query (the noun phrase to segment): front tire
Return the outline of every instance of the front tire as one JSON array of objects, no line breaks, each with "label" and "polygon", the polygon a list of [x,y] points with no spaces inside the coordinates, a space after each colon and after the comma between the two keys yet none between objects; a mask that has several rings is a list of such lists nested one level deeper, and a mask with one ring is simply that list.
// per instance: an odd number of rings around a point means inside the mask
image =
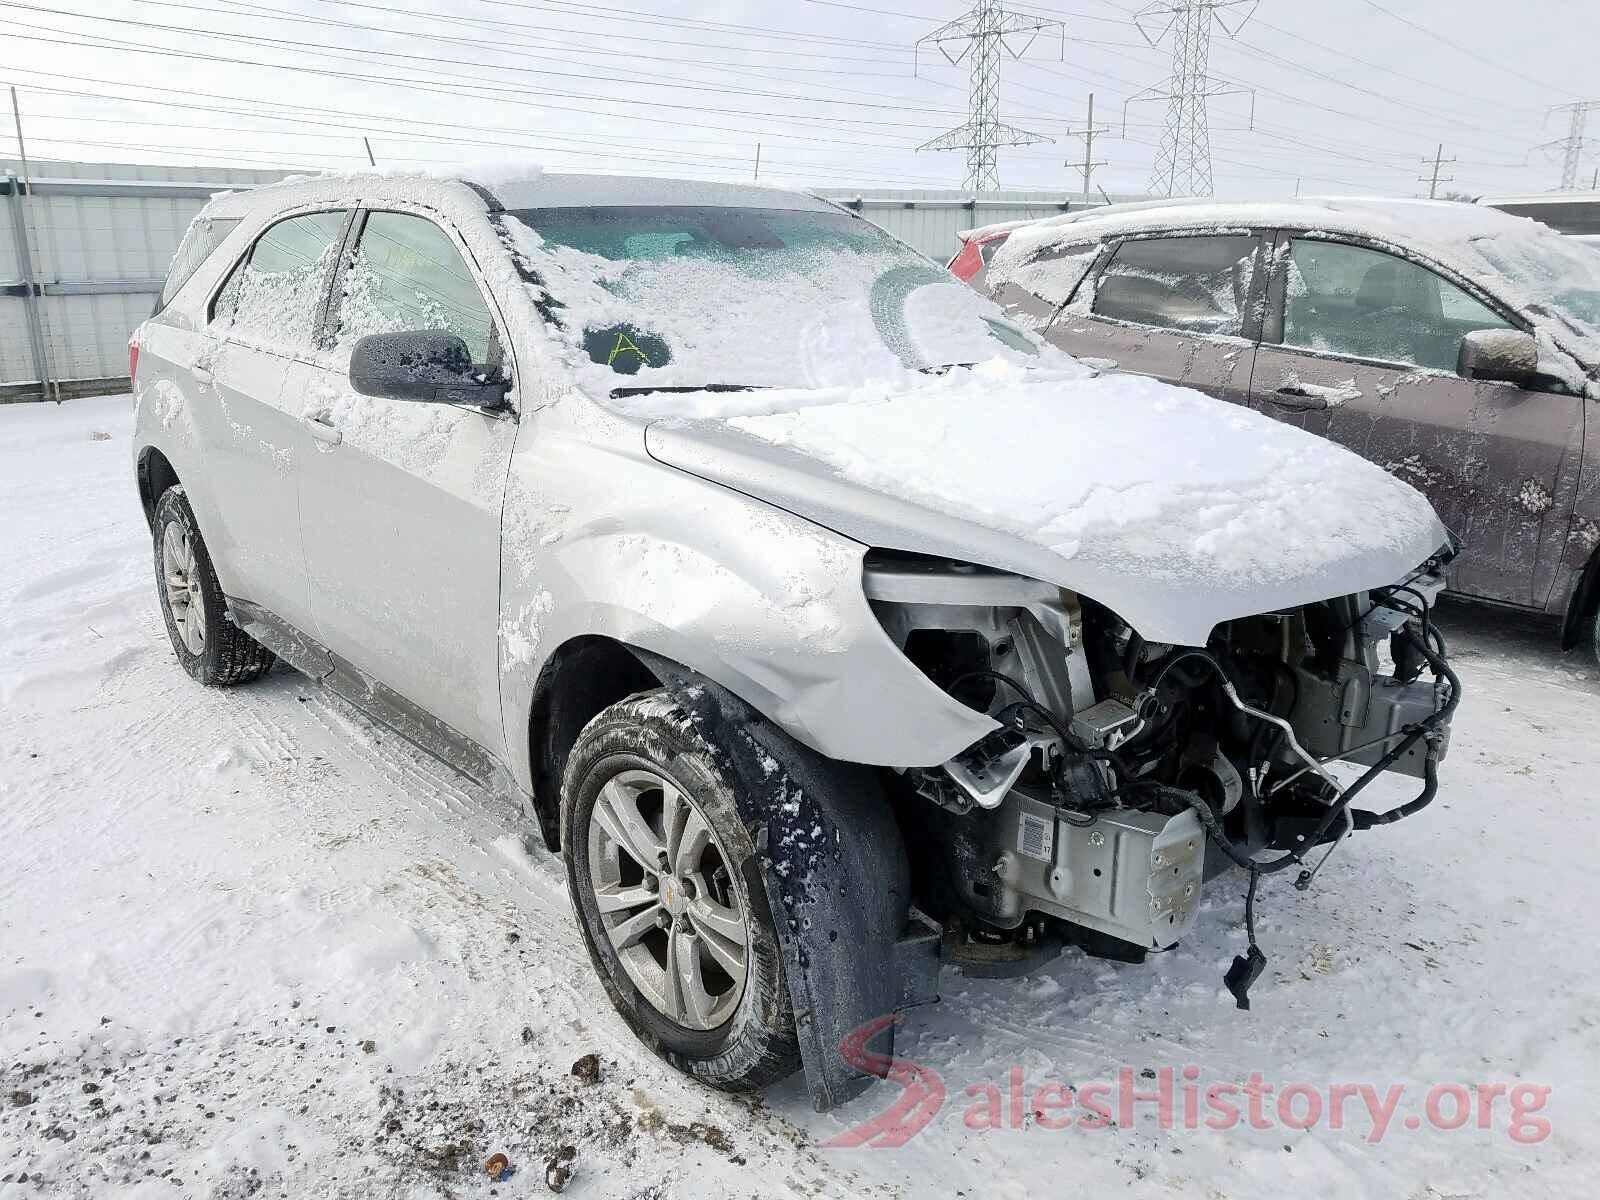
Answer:
[{"label": "front tire", "polygon": [[157,504],[153,526],[155,567],[159,602],[174,651],[185,670],[198,682],[216,687],[248,683],[268,671],[275,660],[272,653],[234,624],[191,507],[181,485],[166,489]]},{"label": "front tire", "polygon": [[569,758],[562,786],[563,846],[571,895],[590,956],[613,1004],[638,1037],[674,1066],[724,1091],[755,1091],[791,1074],[800,1066],[799,1047],[779,948],[751,836],[738,816],[731,784],[681,708],[662,690],[633,696],[604,710],[584,729]]}]

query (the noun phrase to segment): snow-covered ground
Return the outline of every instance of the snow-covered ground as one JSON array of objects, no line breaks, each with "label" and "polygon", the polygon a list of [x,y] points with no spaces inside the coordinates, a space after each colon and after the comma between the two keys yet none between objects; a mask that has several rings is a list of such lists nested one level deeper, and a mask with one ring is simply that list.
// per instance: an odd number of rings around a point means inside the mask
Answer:
[{"label": "snow-covered ground", "polygon": [[[900,1095],[885,1082],[839,1112],[817,1117],[794,1080],[754,1103],[691,1085],[641,1049],[609,1008],[571,921],[559,862],[525,845],[515,806],[471,786],[285,669],[239,691],[204,690],[177,669],[155,606],[149,545],[128,466],[129,400],[125,397],[0,410],[0,1196],[546,1195],[545,1160],[570,1147],[570,1196],[972,1196],[1442,1197],[1589,1195],[1599,1187],[1600,966],[1593,952],[1600,814],[1593,803],[1600,687],[1581,659],[1553,651],[1542,629],[1453,609],[1445,616],[1468,692],[1435,806],[1390,830],[1356,835],[1303,896],[1281,876],[1263,887],[1260,936],[1272,960],[1248,1014],[1236,1012],[1219,979],[1243,941],[1237,882],[1218,880],[1189,942],[1138,967],[1068,955],[1025,980],[990,983],[946,973],[942,1003],[905,1016],[898,1052],[942,1079],[947,1100],[925,1129],[897,1149],[821,1147]],[[1245,1083],[1257,1072],[1266,1087],[1405,1089],[1381,1138],[1360,1099],[1346,1101],[1343,1128],[1285,1129],[1273,1092],[1262,1108],[1272,1128],[1207,1129],[1206,1087]],[[1038,1087],[1072,1084],[1081,1104],[1126,1068],[1142,1093],[1173,1071],[1178,1105],[1170,1130],[1150,1102],[1110,1128],[1053,1130],[1033,1111]],[[1423,1100],[1430,1086],[1473,1085],[1463,1128],[1435,1129]],[[1511,1136],[1511,1088],[1551,1088],[1520,1142]],[[1202,1097],[1198,1128],[1185,1128],[1185,1067]],[[495,1185],[481,1167],[495,1151],[508,1155],[514,1174]],[[983,1128],[988,1084],[1000,1101],[1001,1129]],[[574,1077],[573,1062],[595,1053],[599,1082]],[[1025,1100],[1012,1127],[1013,1067]]]}]

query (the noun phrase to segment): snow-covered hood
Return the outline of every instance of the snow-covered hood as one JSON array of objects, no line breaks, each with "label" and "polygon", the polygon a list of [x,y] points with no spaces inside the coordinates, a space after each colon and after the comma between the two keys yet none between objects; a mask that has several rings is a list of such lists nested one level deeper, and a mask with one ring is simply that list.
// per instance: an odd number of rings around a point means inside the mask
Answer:
[{"label": "snow-covered hood", "polygon": [[1334,443],[1193,391],[1134,376],[1027,370],[997,360],[969,370],[845,389],[678,395],[657,403],[645,442],[653,458],[786,509],[869,546],[960,559],[1041,579],[1105,603],[1151,641],[1203,645],[1218,622],[1394,583],[1439,549],[1447,535],[1427,501],[1416,490]]}]

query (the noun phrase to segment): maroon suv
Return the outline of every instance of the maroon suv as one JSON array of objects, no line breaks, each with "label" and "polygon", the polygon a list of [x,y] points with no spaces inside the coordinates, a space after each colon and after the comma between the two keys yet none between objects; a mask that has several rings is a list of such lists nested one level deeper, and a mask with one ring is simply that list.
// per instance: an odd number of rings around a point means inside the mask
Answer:
[{"label": "maroon suv", "polygon": [[1444,202],[1341,199],[1259,203],[1171,202],[1119,206],[963,235],[984,253],[969,281],[998,300],[1017,319],[1080,359],[1193,387],[1335,439],[1420,489],[1464,545],[1451,582],[1459,595],[1560,617],[1564,647],[1585,639],[1600,646],[1600,418],[1590,427],[1591,404],[1600,399],[1600,252],[1530,220],[1475,206]]}]

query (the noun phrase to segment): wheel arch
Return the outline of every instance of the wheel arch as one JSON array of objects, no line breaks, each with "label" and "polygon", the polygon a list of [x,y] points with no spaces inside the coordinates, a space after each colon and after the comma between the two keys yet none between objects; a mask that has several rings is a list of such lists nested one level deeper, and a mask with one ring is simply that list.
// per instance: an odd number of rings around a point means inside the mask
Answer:
[{"label": "wheel arch", "polygon": [[553,853],[560,850],[560,784],[570,752],[586,724],[607,707],[636,693],[660,687],[664,682],[627,644],[602,635],[582,635],[563,643],[543,664],[534,687],[527,726],[532,784],[532,804],[545,844]]},{"label": "wheel arch", "polygon": [[1578,644],[1584,635],[1585,621],[1594,614],[1596,607],[1600,602],[1600,547],[1591,553],[1569,600],[1562,627],[1561,648],[1568,651]]},{"label": "wheel arch", "polygon": [[169,459],[155,446],[145,446],[138,454],[136,466],[136,477],[141,503],[147,523],[153,530],[156,506],[163,492],[181,482]]}]

